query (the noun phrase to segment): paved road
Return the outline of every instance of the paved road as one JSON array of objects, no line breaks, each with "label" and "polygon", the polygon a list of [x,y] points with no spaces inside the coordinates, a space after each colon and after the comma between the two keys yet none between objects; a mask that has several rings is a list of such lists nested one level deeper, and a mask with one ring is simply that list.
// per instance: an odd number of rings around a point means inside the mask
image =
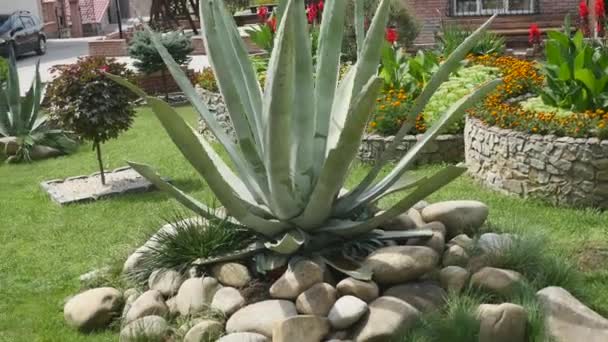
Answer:
[{"label": "paved road", "polygon": [[[98,37],[88,37],[84,38],[62,39],[49,39],[47,43],[47,53],[41,57],[34,54],[26,55],[20,57],[17,63],[21,82],[20,86],[23,93],[28,90],[35,73],[35,66],[38,60],[40,60],[40,66],[41,78],[44,83],[53,80],[49,70],[53,65],[74,63],[79,57],[88,55],[88,41],[98,39]],[[206,56],[193,56],[192,60],[189,67],[197,71],[209,65]],[[128,57],[118,57],[119,61],[125,63],[132,69],[132,59]]]}]

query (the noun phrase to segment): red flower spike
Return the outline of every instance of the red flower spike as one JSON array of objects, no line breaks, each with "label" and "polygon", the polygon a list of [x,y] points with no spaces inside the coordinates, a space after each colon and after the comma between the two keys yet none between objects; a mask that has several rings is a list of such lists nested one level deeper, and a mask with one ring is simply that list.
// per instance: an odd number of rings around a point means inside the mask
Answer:
[{"label": "red flower spike", "polygon": [[580,18],[585,19],[589,16],[589,9],[585,1],[584,0],[579,3],[579,14]]},{"label": "red flower spike", "polygon": [[319,12],[322,12],[324,8],[324,4],[323,0],[319,1],[317,4],[317,8]]},{"label": "red flower spike", "polygon": [[313,4],[309,4],[311,5],[308,5],[306,11],[309,24],[315,23],[314,22],[317,17],[318,13],[317,8],[318,7]]},{"label": "red flower spike", "polygon": [[387,28],[386,31],[385,39],[391,44],[394,44],[398,39],[398,34],[395,28]]},{"label": "red flower spike", "polygon": [[106,73],[110,71],[110,70],[109,66],[105,65],[103,67],[102,65],[99,69],[100,72],[102,72]]},{"label": "red flower spike", "polygon": [[268,7],[264,6],[262,6],[258,8],[257,15],[260,21],[261,22],[267,21],[266,20],[268,16],[269,12],[269,11]]},{"label": "red flower spike", "polygon": [[605,4],[603,0],[595,0],[595,4],[594,8],[595,10],[595,14],[598,19],[600,18],[604,18],[605,16]]},{"label": "red flower spike", "polygon": [[270,28],[272,32],[276,32],[277,25],[277,21],[276,16],[272,16],[266,23]]},{"label": "red flower spike", "polygon": [[541,31],[536,23],[534,23],[530,25],[529,32],[529,42],[531,45],[540,44]]}]

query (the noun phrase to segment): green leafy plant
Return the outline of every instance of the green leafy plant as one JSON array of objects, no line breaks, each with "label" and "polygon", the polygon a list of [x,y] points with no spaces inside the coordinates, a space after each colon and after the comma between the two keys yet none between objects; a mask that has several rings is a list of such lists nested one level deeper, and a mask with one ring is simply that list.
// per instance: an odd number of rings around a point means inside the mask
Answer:
[{"label": "green leafy plant", "polygon": [[125,131],[131,126],[135,113],[131,101],[135,98],[132,93],[126,92],[105,76],[106,71],[133,80],[135,75],[127,68],[125,64],[119,63],[114,59],[107,59],[103,57],[83,57],[73,64],[55,66],[50,71],[57,76],[49,85],[47,95],[53,121],[63,128],[72,132],[82,139],[91,141],[96,152],[101,174],[101,182],[105,184],[104,168],[101,153],[101,144],[110,139],[116,138],[121,132]]},{"label": "green leafy plant", "polygon": [[[135,59],[133,65],[141,72],[148,75],[157,72],[161,73],[165,96],[168,97],[166,68],[165,64],[152,43],[149,31],[136,31],[130,44],[128,50],[129,56]],[[185,66],[190,62],[191,58],[189,55],[193,50],[190,38],[182,32],[175,31],[162,34],[160,39],[162,43],[173,58],[180,66]]]},{"label": "green leafy plant", "polygon": [[416,97],[425,86],[439,66],[439,57],[432,51],[427,51],[419,50],[415,56],[410,56],[401,48],[395,47],[389,44],[385,44],[383,50],[380,68],[380,77],[384,79],[385,88],[403,89],[412,97]]},{"label": "green leafy plant", "polygon": [[2,87],[6,81],[8,76],[9,63],[8,62],[5,58],[0,57],[0,87]]},{"label": "green leafy plant", "polygon": [[608,50],[602,46],[594,47],[584,39],[583,33],[579,31],[572,37],[561,32],[551,30],[548,34],[548,40],[545,45],[546,62],[543,66],[543,71],[546,81],[546,86],[540,89],[541,97],[546,104],[557,107],[580,112],[587,110],[604,109],[608,107],[608,76],[606,72],[608,65]]},{"label": "green leafy plant", "polygon": [[5,158],[9,162],[29,161],[72,152],[76,149],[77,145],[63,130],[54,128],[50,123],[47,116],[40,116],[42,96],[44,91],[44,86],[40,79],[39,64],[36,65],[35,77],[31,86],[23,98],[20,93],[19,77],[14,54],[11,55],[7,75],[6,87],[0,86],[0,157]]},{"label": "green leafy plant", "polygon": [[[334,260],[345,257],[354,262],[381,245],[384,240],[396,241],[418,236],[431,236],[431,231],[386,232],[378,228],[388,220],[402,213],[416,203],[465,172],[463,166],[448,166],[428,177],[412,180],[406,172],[420,151],[467,108],[493,90],[501,81],[493,80],[454,104],[443,116],[395,166],[390,172],[375,182],[384,166],[391,160],[400,142],[409,129],[404,125],[378,162],[361,182],[350,190],[344,188],[351,163],[355,160],[361,139],[376,102],[377,93],[384,83],[377,75],[383,39],[390,9],[390,0],[382,0],[364,38],[359,60],[339,83],[338,79],[346,2],[329,0],[324,9],[333,15],[322,16],[317,63],[314,67],[306,15],[302,0],[290,0],[285,3],[268,69],[268,75],[263,93],[256,79],[256,74],[235,24],[222,2],[202,0],[201,9],[206,49],[237,136],[237,143],[233,142],[198,96],[187,78],[154,34],[152,39],[172,74],[226,152],[233,169],[228,166],[210,144],[202,138],[164,101],[150,96],[120,77],[110,77],[146,99],[167,132],[184,156],[205,180],[211,190],[230,215],[239,225],[256,233],[259,238],[247,251],[255,253],[259,271],[277,267],[296,254],[321,256],[333,267],[360,279],[370,279],[372,274],[355,263],[347,267]],[[414,102],[406,117],[415,118],[441,83],[445,81],[475,43],[492,19],[469,37],[440,67]],[[159,188],[169,193],[183,205],[204,217],[215,219],[206,206],[165,181],[148,165],[130,162],[131,166]],[[399,201],[383,212],[376,214],[374,205],[387,194],[407,191]]]},{"label": "green leafy plant", "polygon": [[[442,21],[439,34],[436,37],[439,43],[439,48],[443,55],[447,56],[453,52],[472,32],[470,29],[459,25],[443,22]],[[502,54],[505,49],[505,38],[493,32],[486,31],[474,47],[470,51],[472,54],[477,55]]]}]

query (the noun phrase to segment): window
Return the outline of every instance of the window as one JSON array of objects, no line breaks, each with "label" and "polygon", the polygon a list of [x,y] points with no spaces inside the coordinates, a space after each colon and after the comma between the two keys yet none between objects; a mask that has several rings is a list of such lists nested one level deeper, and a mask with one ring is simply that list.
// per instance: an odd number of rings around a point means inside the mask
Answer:
[{"label": "window", "polygon": [[496,13],[513,14],[528,14],[536,12],[535,4],[538,0],[451,0],[452,10],[452,15],[488,15]]}]

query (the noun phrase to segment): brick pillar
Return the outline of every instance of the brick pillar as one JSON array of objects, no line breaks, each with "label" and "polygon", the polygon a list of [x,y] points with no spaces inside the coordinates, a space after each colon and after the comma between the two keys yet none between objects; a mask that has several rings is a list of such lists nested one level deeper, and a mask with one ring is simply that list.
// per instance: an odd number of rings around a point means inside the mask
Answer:
[{"label": "brick pillar", "polygon": [[79,0],[69,0],[70,9],[71,29],[71,37],[83,37],[83,31],[81,13],[79,4]]}]

